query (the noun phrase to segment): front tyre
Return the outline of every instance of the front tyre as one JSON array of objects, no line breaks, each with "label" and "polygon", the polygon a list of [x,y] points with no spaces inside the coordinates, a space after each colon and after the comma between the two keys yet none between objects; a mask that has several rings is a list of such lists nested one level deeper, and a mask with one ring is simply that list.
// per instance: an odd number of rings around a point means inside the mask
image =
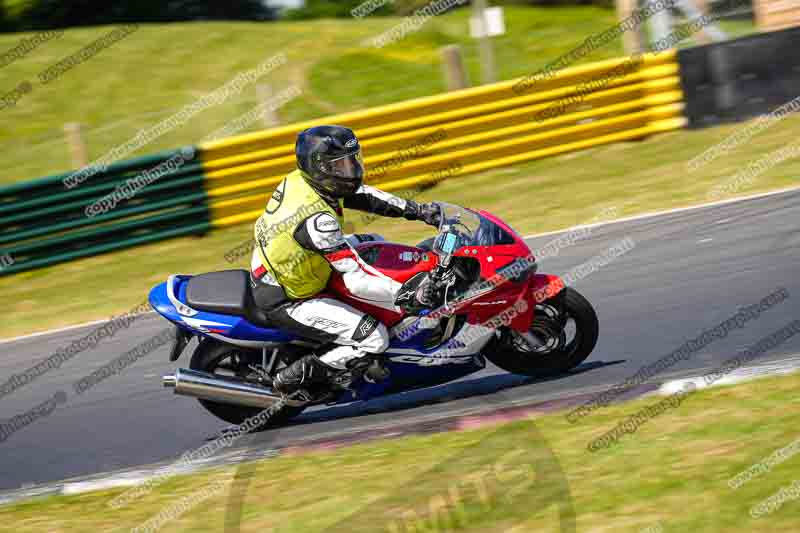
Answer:
[{"label": "front tyre", "polygon": [[537,377],[548,376],[565,373],[582,363],[591,353],[597,343],[599,327],[597,316],[590,302],[575,289],[566,286],[559,294],[537,306],[533,322],[530,331],[533,336],[541,341],[541,345],[534,348],[519,334],[509,329],[503,329],[499,337],[495,338],[486,349],[485,356],[498,367],[512,373]]},{"label": "front tyre", "polygon": [[[244,358],[239,348],[217,342],[207,340],[200,343],[192,355],[190,363],[190,369],[201,371],[213,374],[231,376],[237,375],[230,369],[236,369],[242,365]],[[198,399],[200,404],[213,415],[231,424],[240,425],[247,419],[257,415],[264,410],[257,407],[245,406],[225,403],[204,399]],[[305,408],[285,405],[271,416],[268,423],[262,430],[281,425],[300,413]]]}]

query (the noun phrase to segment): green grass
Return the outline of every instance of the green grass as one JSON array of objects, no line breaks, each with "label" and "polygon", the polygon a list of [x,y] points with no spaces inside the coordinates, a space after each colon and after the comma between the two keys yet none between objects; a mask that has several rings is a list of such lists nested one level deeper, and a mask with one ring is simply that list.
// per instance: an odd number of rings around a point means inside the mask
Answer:
[{"label": "green grass", "polygon": [[[686,170],[686,162],[743,126],[739,124],[697,131],[678,131],[653,137],[644,141],[616,144],[462,178],[450,179],[418,196],[417,201],[440,200],[495,212],[523,234],[567,227],[589,221],[605,207],[616,207],[620,216],[706,202],[706,194],[715,185],[735,174],[741,167],[778,148],[796,140],[800,117],[789,117],[719,159],[692,173]],[[0,338],[96,319],[105,319],[134,307],[145,298],[150,288],[171,273],[197,273],[223,268],[248,268],[248,257],[229,265],[223,255],[252,236],[250,224],[211,233],[207,236],[176,239],[0,278],[0,291],[5,297],[6,313],[12,317],[0,326]],[[380,218],[367,225],[361,223],[361,214],[349,213],[346,218],[353,222],[357,231],[381,233],[391,239],[411,243],[430,234],[429,229],[419,223]],[[800,160],[790,159],[772,168],[738,193],[742,194],[800,185]],[[548,271],[546,260],[540,269]]]},{"label": "green grass", "polygon": [[[64,123],[77,122],[83,125],[91,158],[98,157],[151,126],[276,53],[285,51],[289,62],[261,79],[278,91],[295,84],[305,92],[279,111],[284,124],[444,91],[439,48],[450,43],[462,44],[471,81],[480,81],[476,45],[467,35],[469,9],[459,9],[429,21],[418,31],[383,49],[360,46],[364,39],[378,35],[401,22],[399,17],[368,17],[359,21],[347,19],[265,23],[198,22],[162,25],[144,24],[139,30],[45,86],[36,82],[38,73],[110,31],[110,27],[68,29],[62,38],[50,41],[2,70],[2,95],[27,79],[35,85],[32,93],[1,113],[0,142],[3,161],[0,184],[66,171],[72,166],[62,132]],[[603,30],[615,23],[614,11],[588,7],[552,9],[509,7],[506,12],[508,34],[494,39],[500,80],[525,75],[581,43],[589,33]],[[222,104],[205,110],[184,125],[164,135],[132,156],[194,143],[257,104],[254,86]],[[620,41],[582,58],[582,63],[621,55]],[[0,52],[14,47],[25,34],[0,34]]]},{"label": "green grass", "polygon": [[[429,525],[450,523],[452,529],[419,528],[415,531],[511,532],[558,531],[557,508],[547,503],[571,501],[577,520],[577,532],[636,532],[659,523],[665,532],[797,532],[797,507],[800,501],[788,501],[777,511],[755,520],[748,515],[750,508],[800,478],[800,458],[795,456],[733,491],[727,483],[732,477],[796,440],[800,421],[799,376],[793,375],[694,393],[607,450],[589,454],[586,444],[646,405],[656,404],[658,397],[607,408],[572,426],[559,413],[477,430],[372,442],[332,451],[271,459],[255,464],[243,504],[241,532],[271,531],[285,533],[392,531],[390,521],[402,528],[402,517],[414,512]],[[168,480],[152,493],[114,512],[105,505],[125,489],[41,499],[0,507],[0,523],[13,524],[16,532],[127,531],[215,480],[229,480],[233,467]],[[221,531],[230,487],[164,526],[170,531]],[[445,508],[435,517],[429,512],[443,502]]]},{"label": "green grass", "polygon": [[[440,48],[449,44],[461,45],[469,78],[475,84],[480,82],[480,66],[476,44],[465,34],[469,10],[459,10],[453,13],[433,20],[423,27],[422,31],[410,34],[398,43],[382,49],[367,48],[347,50],[343,55],[323,58],[316,66],[311,75],[311,83],[316,93],[327,95],[325,98],[349,109],[359,109],[365,101],[375,104],[382,104],[445,91],[446,87],[441,71]],[[499,79],[510,79],[531,73],[578,45],[590,34],[600,32],[616,23],[614,11],[596,8],[576,7],[548,9],[506,7],[507,34],[493,39]],[[621,41],[597,50],[579,62],[583,63],[619,56],[623,53]],[[353,74],[346,84],[341,82],[343,73]]]}]

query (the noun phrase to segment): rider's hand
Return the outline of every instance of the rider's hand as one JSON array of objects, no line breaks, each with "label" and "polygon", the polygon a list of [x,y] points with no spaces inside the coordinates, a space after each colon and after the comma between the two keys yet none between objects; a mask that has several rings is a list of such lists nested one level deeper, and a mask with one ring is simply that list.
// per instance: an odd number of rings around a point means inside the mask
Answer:
[{"label": "rider's hand", "polygon": [[395,301],[395,305],[399,306],[407,313],[415,314],[424,309],[434,307],[438,305],[438,293],[440,292],[430,278],[428,274],[423,272],[417,274],[405,282],[397,294]]},{"label": "rider's hand", "polygon": [[430,308],[435,307],[438,302],[437,294],[439,292],[430,278],[429,276],[428,279],[420,285],[416,292],[416,299],[419,305]]},{"label": "rider's hand", "polygon": [[418,204],[418,219],[432,226],[437,227],[439,226],[441,218],[441,213],[439,205],[434,203]]}]

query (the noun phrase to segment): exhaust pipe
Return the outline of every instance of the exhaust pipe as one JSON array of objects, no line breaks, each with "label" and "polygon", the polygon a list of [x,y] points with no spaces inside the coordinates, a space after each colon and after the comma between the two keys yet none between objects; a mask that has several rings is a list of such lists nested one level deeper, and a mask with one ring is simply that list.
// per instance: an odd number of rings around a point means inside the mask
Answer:
[{"label": "exhaust pipe", "polygon": [[173,388],[175,394],[188,396],[225,403],[263,408],[268,408],[280,401],[280,396],[262,387],[247,383],[231,378],[194,370],[178,368],[174,375],[165,375],[162,379],[163,386],[167,388]]}]

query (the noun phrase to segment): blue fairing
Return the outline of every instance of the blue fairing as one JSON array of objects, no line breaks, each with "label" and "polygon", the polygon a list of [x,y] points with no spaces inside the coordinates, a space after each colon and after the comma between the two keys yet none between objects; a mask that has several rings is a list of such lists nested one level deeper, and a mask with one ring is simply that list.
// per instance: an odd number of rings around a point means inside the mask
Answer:
[{"label": "blue fairing", "polygon": [[[480,353],[470,357],[457,357],[449,358],[436,354],[442,347],[424,348],[431,330],[421,330],[418,334],[404,341],[393,338],[385,354],[388,360],[386,365],[390,371],[390,377],[378,383],[359,382],[352,385],[353,390],[343,394],[336,402],[344,403],[356,400],[364,400],[387,394],[444,383],[481,370],[486,364]],[[152,289],[149,295],[150,304],[156,311],[170,321],[194,334],[210,337],[235,344],[256,347],[273,343],[286,343],[300,338],[273,328],[262,328],[254,325],[242,317],[201,311],[190,316],[180,315],[167,295],[167,283],[161,283]],[[185,303],[186,283],[191,276],[176,276],[173,291],[180,303]]]},{"label": "blue fairing", "polygon": [[375,383],[361,381],[352,385],[355,392],[349,390],[337,399],[337,403],[345,403],[357,400],[366,400],[388,394],[401,392],[423,387],[437,385],[451,381],[483,369],[485,364],[482,356],[476,356],[469,363],[428,366],[412,363],[392,361],[392,354],[388,354],[389,360],[386,365],[390,372],[389,377],[381,382]]},{"label": "blue fairing", "polygon": [[[389,359],[387,366],[391,373],[389,378],[381,383],[384,387],[384,393],[395,392],[444,383],[470,374],[485,368],[485,360],[479,353],[469,357],[443,357],[441,346],[426,349],[425,345],[432,331],[422,329],[420,333],[403,342],[393,338],[385,354]],[[392,353],[396,350],[415,350],[415,354],[401,353]],[[368,391],[363,392],[368,396]]]},{"label": "blue fairing", "polygon": [[[170,321],[195,334],[217,338],[224,337],[234,341],[238,340],[247,343],[283,343],[298,339],[299,338],[275,328],[262,328],[254,325],[244,318],[230,315],[201,311],[191,316],[186,316],[179,314],[167,295],[167,283],[161,283],[153,288],[149,295],[149,302],[156,311]],[[189,276],[180,276],[177,281],[174,289],[175,295],[180,302],[185,302],[186,282]]]}]

